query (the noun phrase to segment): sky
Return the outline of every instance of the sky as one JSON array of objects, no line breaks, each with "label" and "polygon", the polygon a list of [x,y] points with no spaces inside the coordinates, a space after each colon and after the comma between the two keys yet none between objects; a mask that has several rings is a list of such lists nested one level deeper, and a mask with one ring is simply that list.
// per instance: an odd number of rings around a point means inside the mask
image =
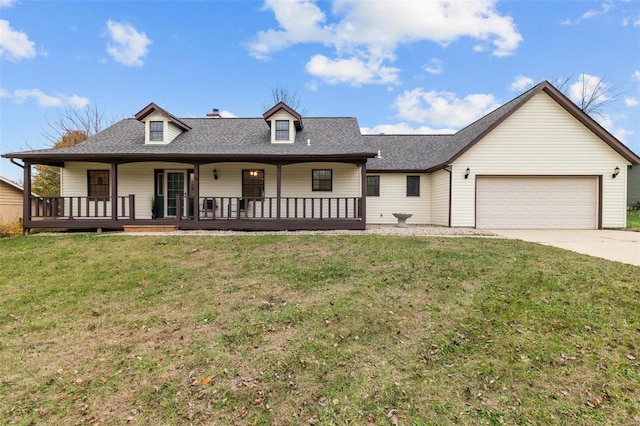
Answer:
[{"label": "sky", "polygon": [[[152,101],[179,118],[204,117],[216,107],[226,117],[260,117],[272,104],[272,89],[279,87],[299,98],[303,117],[356,117],[363,133],[453,133],[545,79],[553,83],[569,79],[565,91],[575,100],[583,86],[589,87],[604,78],[606,106],[595,119],[636,153],[640,153],[640,1],[490,1],[293,0],[239,1],[56,1],[0,0],[0,153],[51,147],[49,123],[55,123],[71,108],[81,112],[94,108],[103,114],[107,123],[131,117]],[[20,182],[23,171],[5,159],[0,159],[0,175]]]}]

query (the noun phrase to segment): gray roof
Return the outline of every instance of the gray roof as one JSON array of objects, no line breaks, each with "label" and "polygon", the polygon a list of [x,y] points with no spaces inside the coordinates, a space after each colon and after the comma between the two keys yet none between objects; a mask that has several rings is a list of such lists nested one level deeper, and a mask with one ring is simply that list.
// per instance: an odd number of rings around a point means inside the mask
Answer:
[{"label": "gray roof", "polygon": [[[296,141],[292,144],[272,144],[270,140],[270,128],[263,118],[202,118],[180,119],[181,123],[190,127],[167,145],[144,143],[144,124],[135,119],[125,119],[73,147],[39,150],[6,154],[2,156],[52,164],[67,160],[105,161],[109,159],[117,161],[143,161],[163,158],[169,160],[238,161],[242,159],[280,161],[302,161],[306,158],[331,160],[338,159],[363,161],[368,158],[367,169],[375,171],[432,171],[448,166],[536,94],[543,91],[617,152],[634,164],[640,164],[640,158],[583,112],[547,81],[541,83],[452,135],[361,135],[357,120],[353,118],[304,118],[304,128],[296,132]],[[379,150],[381,154],[380,158],[374,158]]]}]

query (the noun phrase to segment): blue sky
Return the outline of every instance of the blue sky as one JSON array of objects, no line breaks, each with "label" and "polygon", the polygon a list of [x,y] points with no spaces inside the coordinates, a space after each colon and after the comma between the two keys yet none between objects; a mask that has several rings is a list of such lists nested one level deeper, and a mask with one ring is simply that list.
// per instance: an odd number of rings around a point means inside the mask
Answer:
[{"label": "blue sky", "polygon": [[[620,96],[596,119],[634,151],[640,153],[640,1],[368,1],[364,0],[306,1],[58,1],[0,0],[0,153],[48,147],[47,122],[55,121],[69,106],[80,110],[96,105],[110,121],[131,116],[153,101],[178,117],[203,117],[215,107],[227,116],[258,117],[271,102],[271,89],[279,85],[298,95],[308,116],[355,116],[364,133],[436,133],[456,131],[540,81],[570,78],[575,89],[605,77],[610,89]],[[2,158],[0,174],[15,180],[21,179],[21,170]]]}]

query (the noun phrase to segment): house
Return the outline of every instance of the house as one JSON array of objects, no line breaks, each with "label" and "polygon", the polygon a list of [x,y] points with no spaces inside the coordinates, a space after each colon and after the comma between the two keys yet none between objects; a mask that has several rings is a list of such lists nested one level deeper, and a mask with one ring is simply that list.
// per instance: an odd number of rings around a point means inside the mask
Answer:
[{"label": "house", "polygon": [[2,156],[24,162],[24,182],[30,182],[32,164],[62,166],[61,198],[24,197],[35,210],[25,221],[24,227],[108,228],[121,229],[126,225],[169,224],[185,229],[291,230],[306,229],[365,229],[367,224],[395,223],[394,213],[412,213],[410,223],[483,228],[623,228],[626,223],[627,166],[640,163],[640,158],[583,112],[546,80],[453,135],[361,135],[356,118],[325,118],[303,117],[281,102],[258,118],[221,118],[215,110],[205,118],[177,118],[153,102],[133,117],[119,122],[75,147],[9,153]]},{"label": "house", "polygon": [[9,223],[17,220],[21,220],[23,216],[23,188],[19,185],[1,176],[0,177],[0,223]]}]

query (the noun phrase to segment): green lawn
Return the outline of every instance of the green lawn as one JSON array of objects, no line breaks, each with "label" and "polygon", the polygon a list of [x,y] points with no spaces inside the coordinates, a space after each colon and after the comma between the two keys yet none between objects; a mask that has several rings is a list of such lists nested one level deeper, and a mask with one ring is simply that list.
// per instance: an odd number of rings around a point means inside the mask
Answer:
[{"label": "green lawn", "polygon": [[629,210],[627,213],[627,228],[640,228],[640,210]]},{"label": "green lawn", "polygon": [[441,424],[627,424],[640,422],[640,268],[519,241],[470,238],[419,238],[366,235],[250,235],[211,237],[137,237],[100,235],[14,237],[0,240],[0,424],[335,424],[418,425]]}]

